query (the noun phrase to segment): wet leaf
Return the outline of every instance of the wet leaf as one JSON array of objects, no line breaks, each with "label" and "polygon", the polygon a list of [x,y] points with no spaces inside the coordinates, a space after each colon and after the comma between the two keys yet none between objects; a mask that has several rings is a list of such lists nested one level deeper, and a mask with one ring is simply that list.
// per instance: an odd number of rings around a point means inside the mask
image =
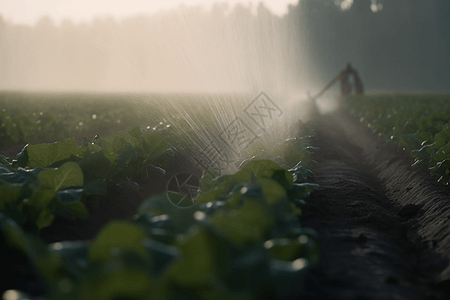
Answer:
[{"label": "wet leaf", "polygon": [[71,162],[67,162],[59,168],[52,170],[47,170],[43,171],[38,174],[38,180],[42,187],[48,188],[57,191],[70,187],[75,187],[83,185],[83,173],[81,169],[77,163]]},{"label": "wet leaf", "polygon": [[33,145],[27,145],[28,162],[31,167],[46,167],[50,166],[54,163],[68,158],[72,155],[77,155],[78,151],[78,146],[77,146],[74,138],[70,138],[59,142],[53,143]]}]

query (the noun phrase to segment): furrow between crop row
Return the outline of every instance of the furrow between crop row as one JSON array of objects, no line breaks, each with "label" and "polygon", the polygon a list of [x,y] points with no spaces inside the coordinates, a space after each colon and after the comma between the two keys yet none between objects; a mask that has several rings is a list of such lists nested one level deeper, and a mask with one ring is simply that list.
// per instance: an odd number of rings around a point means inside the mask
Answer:
[{"label": "furrow between crop row", "polygon": [[446,299],[446,284],[448,284],[448,257],[449,253],[448,192],[442,185],[436,186],[425,171],[410,168],[403,153],[398,151],[388,143],[382,141],[359,122],[344,112],[337,112],[332,115],[321,117],[316,123],[316,137],[311,141],[311,145],[321,148],[312,159],[318,163],[312,166],[316,180],[321,188],[313,194],[305,209],[304,225],[318,231],[321,248],[321,263],[313,271],[306,285],[305,298],[338,299]]}]

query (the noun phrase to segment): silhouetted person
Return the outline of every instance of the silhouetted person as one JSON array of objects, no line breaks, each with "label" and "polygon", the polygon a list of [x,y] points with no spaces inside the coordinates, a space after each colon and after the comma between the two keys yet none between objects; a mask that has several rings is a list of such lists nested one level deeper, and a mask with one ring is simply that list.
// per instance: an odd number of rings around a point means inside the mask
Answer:
[{"label": "silhouetted person", "polygon": [[363,85],[361,80],[356,70],[353,70],[353,74],[355,83],[355,88],[356,94],[361,95],[364,93]]},{"label": "silhouetted person", "polygon": [[355,84],[355,88],[356,94],[363,94],[363,85],[361,80],[356,70],[351,67],[350,63],[348,63],[347,67],[343,70],[341,71],[339,75],[340,79],[341,95],[347,95],[351,94],[352,90],[352,87],[349,82],[349,76],[352,75],[354,79]]},{"label": "silhouetted person", "polygon": [[341,95],[346,95],[351,94],[352,88],[352,87],[349,82],[349,75],[353,73],[353,69],[352,69],[350,64],[348,64],[346,68],[340,72],[339,76],[340,84]]},{"label": "silhouetted person", "polygon": [[352,87],[349,82],[349,76],[351,75],[354,77],[356,94],[363,94],[364,91],[362,82],[356,70],[353,69],[349,63],[346,68],[341,71],[338,75],[313,98],[316,99],[323,95],[335,82],[340,81],[341,96],[349,95],[352,91]]}]

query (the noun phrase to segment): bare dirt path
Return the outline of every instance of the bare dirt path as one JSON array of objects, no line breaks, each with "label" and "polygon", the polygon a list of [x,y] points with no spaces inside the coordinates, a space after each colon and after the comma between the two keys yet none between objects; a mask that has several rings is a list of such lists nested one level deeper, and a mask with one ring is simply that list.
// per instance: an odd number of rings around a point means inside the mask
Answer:
[{"label": "bare dirt path", "polygon": [[343,111],[317,118],[315,125],[316,135],[310,143],[321,149],[313,157],[312,169],[317,183],[321,186],[312,196],[304,210],[303,226],[315,229],[318,233],[321,246],[321,262],[311,272],[307,279],[304,294],[296,296],[302,299],[403,299],[407,300],[422,299],[449,299],[450,278],[447,267],[450,255],[449,234],[450,198],[448,188],[439,185],[420,168],[412,170],[409,158],[390,144],[382,141],[362,124]]}]

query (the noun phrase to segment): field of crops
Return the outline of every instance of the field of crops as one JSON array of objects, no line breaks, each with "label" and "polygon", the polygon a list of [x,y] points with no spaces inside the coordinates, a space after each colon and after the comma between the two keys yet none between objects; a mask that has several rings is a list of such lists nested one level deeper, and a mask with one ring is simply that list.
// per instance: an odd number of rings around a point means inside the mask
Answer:
[{"label": "field of crops", "polygon": [[446,94],[425,94],[368,96],[364,97],[353,97],[349,99],[348,106],[352,114],[356,116],[382,138],[390,139],[402,149],[415,158],[415,164],[423,163],[428,167],[432,175],[437,176],[439,183],[448,184],[450,180],[450,95]]},{"label": "field of crops", "polygon": [[[450,272],[445,271],[450,254],[447,185],[450,177],[450,133],[449,94],[395,94],[347,97],[341,110],[315,118],[308,123],[286,121],[266,125],[237,156],[215,137],[223,137],[223,125],[235,124],[244,118],[228,118],[229,112],[251,100],[245,95],[226,96],[226,105],[221,105],[218,95],[111,95],[0,93],[1,114],[0,119],[0,287],[5,299],[315,299],[448,299]],[[415,164],[428,168],[432,176],[424,177],[408,170],[403,162],[410,154],[415,158]],[[405,151],[390,151],[392,144]]]},{"label": "field of crops", "polygon": [[[180,207],[172,204],[164,190],[170,178],[166,175],[183,171],[176,162],[188,160],[190,143],[198,144],[201,139],[168,105],[158,112],[156,103],[139,104],[128,96],[60,95],[6,93],[1,95],[1,147],[6,150],[16,143],[27,143],[16,157],[0,156],[0,192],[1,264],[12,270],[23,268],[21,272],[2,272],[0,288],[11,296],[22,293],[54,299],[188,299],[272,299],[299,289],[306,271],[318,262],[318,244],[315,232],[300,226],[301,207],[317,185],[308,182],[311,173],[307,168],[312,150],[308,143],[312,132],[300,122],[289,124],[290,129],[277,137],[279,142],[263,146],[255,142],[235,164],[240,166],[238,171],[221,175],[215,170],[204,170],[194,195],[187,195],[191,205]],[[182,109],[202,128],[207,128],[214,132],[214,120],[209,119],[207,109],[191,111],[187,106]],[[97,231],[73,236],[72,232],[96,223],[98,215],[108,211]],[[65,225],[78,219],[85,220],[81,227]],[[187,194],[177,193],[175,197],[183,200]],[[189,139],[180,138],[181,134],[192,134]],[[28,274],[30,280],[23,282],[23,273]],[[292,281],[299,282],[294,286],[287,286]],[[151,101],[161,100],[156,95]]]}]

